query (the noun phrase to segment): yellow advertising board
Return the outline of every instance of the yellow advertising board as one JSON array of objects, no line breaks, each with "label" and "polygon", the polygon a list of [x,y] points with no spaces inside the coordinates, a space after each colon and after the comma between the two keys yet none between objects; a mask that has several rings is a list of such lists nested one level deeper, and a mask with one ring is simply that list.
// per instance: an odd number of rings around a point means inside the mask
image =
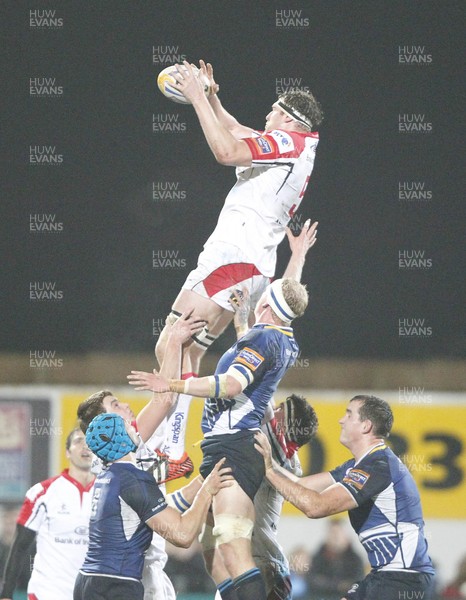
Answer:
[{"label": "yellow advertising board", "polygon": [[[395,422],[389,442],[394,450],[409,468],[419,488],[425,517],[450,518],[466,518],[466,405],[455,404],[449,405],[429,404],[415,405],[392,402]],[[343,416],[346,402],[329,402],[314,393],[307,396],[319,416],[319,432],[312,444],[299,451],[304,473],[317,472],[331,469],[351,458],[350,452],[339,443],[340,426],[337,421]],[[198,442],[203,438],[200,426],[203,404],[202,400],[194,398],[189,415],[186,448],[197,468],[203,459]],[[62,395],[62,425],[64,433],[76,426],[76,411],[78,404],[87,396],[80,394]],[[118,396],[121,402],[129,402],[136,415],[147,401],[147,395],[130,393]],[[169,492],[185,484],[187,480],[178,480],[169,484]],[[290,504],[284,506],[284,514],[300,514]],[[61,465],[66,467],[66,456],[62,450]],[[276,402],[284,400],[277,393]]]}]

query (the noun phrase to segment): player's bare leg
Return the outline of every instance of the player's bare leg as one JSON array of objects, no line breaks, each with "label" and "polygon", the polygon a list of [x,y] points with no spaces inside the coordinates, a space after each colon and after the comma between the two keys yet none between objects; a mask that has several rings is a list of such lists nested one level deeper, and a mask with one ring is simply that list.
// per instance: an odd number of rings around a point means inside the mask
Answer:
[{"label": "player's bare leg", "polygon": [[206,522],[200,538],[202,544],[204,561],[206,570],[216,585],[217,589],[215,600],[237,600],[237,596],[234,587],[233,582],[224,564],[223,559],[219,551],[215,546],[215,538],[212,533],[214,525],[213,515],[210,511],[207,516]]},{"label": "player's bare leg", "polygon": [[219,493],[214,499],[213,510],[215,525],[213,532],[216,539],[216,548],[215,552],[219,552],[223,563],[233,583],[238,600],[246,600],[253,598],[260,600],[266,600],[265,584],[252,556],[251,538],[255,515],[253,502],[237,483],[228,488],[228,493]]}]

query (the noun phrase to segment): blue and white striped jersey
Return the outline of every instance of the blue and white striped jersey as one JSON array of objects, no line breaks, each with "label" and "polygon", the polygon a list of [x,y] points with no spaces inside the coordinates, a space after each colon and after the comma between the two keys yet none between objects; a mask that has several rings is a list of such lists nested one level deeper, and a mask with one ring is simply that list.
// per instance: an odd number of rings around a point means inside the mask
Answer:
[{"label": "blue and white striped jersey", "polygon": [[299,349],[290,327],[280,327],[269,324],[256,324],[222,356],[218,363],[215,373],[217,375],[226,373],[230,367],[237,369],[241,375],[247,379],[248,384],[241,393],[231,399],[215,398],[206,399],[202,421],[202,430],[205,437],[234,433],[243,430],[260,430],[265,410],[278,385],[288,368],[292,366],[298,355]]},{"label": "blue and white striped jersey", "polygon": [[432,564],[427,552],[427,542],[424,535],[424,525],[419,493],[415,483],[408,469],[394,453],[382,442],[373,448],[356,463],[354,458],[346,462],[330,472],[334,480],[344,486],[357,502],[358,506],[348,511],[351,523],[367,553],[372,569],[376,571],[397,571],[434,573]]},{"label": "blue and white striped jersey", "polygon": [[91,514],[88,551],[81,570],[84,574],[97,576],[102,575],[125,579],[141,580],[145,553],[150,546],[153,530],[145,523],[150,518],[167,507],[165,499],[152,475],[139,469],[130,462],[118,462],[112,464],[98,475],[95,483]]}]

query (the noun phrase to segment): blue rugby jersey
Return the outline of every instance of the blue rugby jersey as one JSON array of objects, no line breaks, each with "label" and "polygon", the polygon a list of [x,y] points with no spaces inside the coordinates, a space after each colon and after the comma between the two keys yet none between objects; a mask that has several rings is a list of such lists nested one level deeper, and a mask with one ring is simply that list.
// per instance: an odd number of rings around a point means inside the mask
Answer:
[{"label": "blue rugby jersey", "polygon": [[105,575],[119,578],[141,580],[145,553],[150,546],[153,530],[146,524],[147,520],[167,507],[165,499],[152,475],[139,469],[130,462],[118,462],[112,464],[98,475],[95,484],[90,523],[88,552],[80,572],[86,575]]},{"label": "blue rugby jersey", "polygon": [[241,430],[259,430],[267,406],[280,381],[289,367],[293,365],[300,351],[294,338],[292,328],[265,324],[256,324],[222,356],[217,365],[215,375],[225,374],[230,367],[237,369],[249,382],[245,389],[233,398],[206,398],[201,426],[205,437],[234,433]]},{"label": "blue rugby jersey", "polygon": [[398,571],[435,573],[427,550],[427,544],[424,534],[424,525],[419,493],[415,483],[408,469],[394,453],[382,442],[368,452],[356,463],[354,458],[329,472],[335,481],[343,485],[356,500],[358,507],[348,511],[351,523],[368,555],[372,569],[376,571]]}]

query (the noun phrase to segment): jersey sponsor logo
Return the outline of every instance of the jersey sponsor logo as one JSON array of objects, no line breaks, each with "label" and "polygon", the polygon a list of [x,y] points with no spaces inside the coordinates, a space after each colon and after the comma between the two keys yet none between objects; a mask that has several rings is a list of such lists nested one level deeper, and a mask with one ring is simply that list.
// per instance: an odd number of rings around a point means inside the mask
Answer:
[{"label": "jersey sponsor logo", "polygon": [[250,370],[254,371],[261,365],[265,358],[252,349],[247,347],[241,350],[234,362],[240,363],[246,365]]},{"label": "jersey sponsor logo", "polygon": [[359,469],[350,469],[345,475],[343,479],[343,483],[345,483],[352,487],[358,489],[356,490],[361,490],[364,486],[368,480],[370,476],[370,474],[366,472]]},{"label": "jersey sponsor logo", "polygon": [[70,514],[70,510],[65,503],[63,503],[60,508],[57,512],[59,514]]},{"label": "jersey sponsor logo", "polygon": [[88,536],[89,532],[89,528],[86,526],[77,526],[74,531],[77,535]]},{"label": "jersey sponsor logo", "polygon": [[270,144],[266,138],[264,137],[256,137],[258,138],[253,138],[254,142],[257,146],[260,154],[268,154],[272,153],[272,148]]},{"label": "jersey sponsor logo", "polygon": [[284,152],[288,152],[294,150],[294,145],[292,137],[288,134],[284,132],[276,130],[274,130],[267,134],[274,138],[278,146],[280,151]]}]

